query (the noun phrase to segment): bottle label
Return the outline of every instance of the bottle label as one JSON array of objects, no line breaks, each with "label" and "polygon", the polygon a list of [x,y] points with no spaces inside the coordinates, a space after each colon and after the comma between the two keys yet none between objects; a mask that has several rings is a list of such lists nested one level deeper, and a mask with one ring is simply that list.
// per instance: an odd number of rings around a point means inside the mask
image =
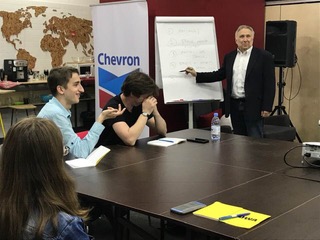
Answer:
[{"label": "bottle label", "polygon": [[218,126],[212,126],[211,129],[211,135],[220,135],[220,127]]}]

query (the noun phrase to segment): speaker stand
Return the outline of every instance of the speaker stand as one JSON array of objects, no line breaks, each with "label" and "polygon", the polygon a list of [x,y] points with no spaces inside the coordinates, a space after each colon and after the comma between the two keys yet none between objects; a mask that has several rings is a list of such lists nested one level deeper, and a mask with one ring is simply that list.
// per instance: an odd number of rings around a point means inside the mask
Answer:
[{"label": "speaker stand", "polygon": [[[283,94],[285,83],[283,80],[283,67],[279,67],[279,74],[278,91],[278,105],[276,106],[275,107],[271,113],[270,116],[273,116],[277,111],[277,115],[283,115],[281,114],[288,115],[285,109],[285,106],[281,105],[283,104]],[[302,141],[296,129],[296,137],[300,144]],[[289,118],[291,127],[295,127],[294,126],[290,118],[289,116]]]}]

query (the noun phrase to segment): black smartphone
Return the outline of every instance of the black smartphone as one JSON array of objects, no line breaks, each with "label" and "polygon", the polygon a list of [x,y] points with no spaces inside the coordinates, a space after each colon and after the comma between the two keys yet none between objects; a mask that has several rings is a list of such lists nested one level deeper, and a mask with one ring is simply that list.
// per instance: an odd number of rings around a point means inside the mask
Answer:
[{"label": "black smartphone", "polygon": [[179,214],[186,214],[202,208],[206,206],[206,205],[197,201],[193,201],[186,203],[172,208],[170,209],[171,211],[172,212]]},{"label": "black smartphone", "polygon": [[208,139],[196,138],[188,138],[187,141],[199,143],[207,143],[210,141]]}]

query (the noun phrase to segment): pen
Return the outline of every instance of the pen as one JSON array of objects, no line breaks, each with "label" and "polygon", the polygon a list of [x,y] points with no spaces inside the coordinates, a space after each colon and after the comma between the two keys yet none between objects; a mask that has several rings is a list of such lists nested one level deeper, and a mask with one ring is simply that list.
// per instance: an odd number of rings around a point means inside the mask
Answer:
[{"label": "pen", "polygon": [[186,72],[186,70],[181,70],[178,72]]},{"label": "pen", "polygon": [[219,218],[219,221],[224,220],[235,218],[240,217],[246,216],[250,214],[251,213],[246,212],[248,213],[243,213],[231,215],[224,216]]},{"label": "pen", "polygon": [[159,141],[170,142],[170,143],[174,143],[174,141],[165,139],[159,139]]}]

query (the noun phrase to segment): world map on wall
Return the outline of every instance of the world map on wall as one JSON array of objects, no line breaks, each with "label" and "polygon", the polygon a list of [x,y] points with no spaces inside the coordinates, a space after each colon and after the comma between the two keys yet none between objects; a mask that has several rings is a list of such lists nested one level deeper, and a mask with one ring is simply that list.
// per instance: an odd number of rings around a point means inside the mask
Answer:
[{"label": "world map on wall", "polygon": [[19,37],[24,30],[33,28],[33,19],[41,17],[44,19],[41,39],[38,40],[42,51],[50,53],[51,59],[51,67],[57,67],[63,65],[63,56],[67,53],[66,47],[71,43],[77,51],[81,51],[85,56],[89,57],[93,55],[93,47],[91,43],[93,38],[92,31],[92,21],[74,16],[70,13],[66,13],[53,9],[54,12],[54,16],[46,17],[48,8],[45,6],[27,6],[29,7],[19,9],[13,12],[4,11],[0,11],[0,17],[3,21],[1,28],[2,35],[6,42],[12,45],[16,51],[16,59],[24,59],[28,61],[28,69],[34,69],[37,61],[37,57],[32,55],[28,49],[20,47],[25,45]]}]

